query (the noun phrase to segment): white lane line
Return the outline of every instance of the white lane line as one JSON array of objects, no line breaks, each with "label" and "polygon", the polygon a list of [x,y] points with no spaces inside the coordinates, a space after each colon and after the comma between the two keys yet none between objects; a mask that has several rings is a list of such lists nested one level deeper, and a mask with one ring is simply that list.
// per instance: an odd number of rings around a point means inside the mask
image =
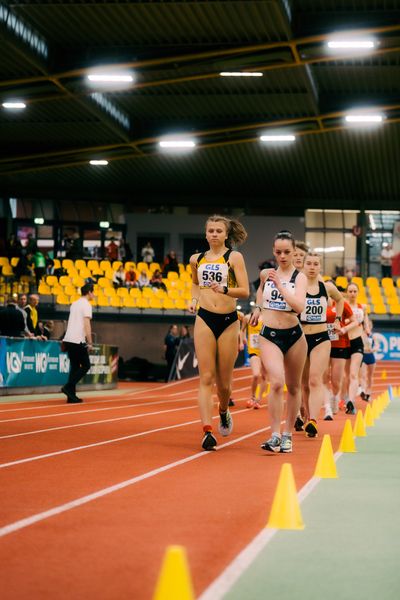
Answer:
[{"label": "white lane line", "polygon": [[62,430],[107,423],[110,423],[123,420],[129,420],[143,417],[163,415],[163,414],[198,408],[197,404],[195,405],[187,406],[166,410],[127,416],[81,423],[77,424],[62,426],[48,428],[46,429],[36,430],[25,432],[0,436],[0,440],[13,438],[36,434]]},{"label": "white lane line", "polygon": [[[210,585],[206,589],[199,597],[198,600],[221,600],[240,578],[245,571],[249,568],[260,553],[280,530],[265,528],[256,535],[253,539],[236,557]],[[298,497],[300,504],[312,492],[320,481],[320,478],[312,477],[302,488],[298,493]],[[337,451],[334,456],[336,462],[342,453]]]},{"label": "white lane line", "polygon": [[[218,453],[201,451],[197,453],[155,469],[143,474],[102,489],[87,495],[20,520],[0,528],[0,538],[25,528],[41,521],[68,511],[130,486],[195,460],[216,454]],[[268,430],[271,427],[265,427],[235,439],[219,446],[220,449],[236,444],[244,440],[259,434]]]},{"label": "white lane line", "polygon": [[[70,448],[40,455],[33,456],[18,460],[0,464],[0,469],[21,464],[74,452],[90,448],[102,446],[155,433],[194,424],[200,422],[200,418],[195,420],[169,426],[158,428],[124,436],[103,441]],[[249,413],[249,409],[244,409],[235,411],[235,415],[242,413]],[[213,419],[218,419],[218,416],[214,416]]]}]

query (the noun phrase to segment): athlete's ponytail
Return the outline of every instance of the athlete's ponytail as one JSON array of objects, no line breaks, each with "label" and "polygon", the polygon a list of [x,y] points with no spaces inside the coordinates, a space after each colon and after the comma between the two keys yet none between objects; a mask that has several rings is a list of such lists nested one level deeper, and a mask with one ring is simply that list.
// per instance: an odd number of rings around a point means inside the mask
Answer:
[{"label": "athlete's ponytail", "polygon": [[241,245],[247,238],[247,233],[243,225],[238,220],[231,217],[227,217],[219,215],[212,215],[207,219],[206,226],[210,222],[224,222],[227,232],[227,239],[226,244],[228,247],[237,246]]},{"label": "athlete's ponytail", "polygon": [[281,230],[275,235],[274,239],[274,243],[278,240],[287,240],[291,241],[293,248],[295,248],[295,240],[291,232],[287,230]]}]

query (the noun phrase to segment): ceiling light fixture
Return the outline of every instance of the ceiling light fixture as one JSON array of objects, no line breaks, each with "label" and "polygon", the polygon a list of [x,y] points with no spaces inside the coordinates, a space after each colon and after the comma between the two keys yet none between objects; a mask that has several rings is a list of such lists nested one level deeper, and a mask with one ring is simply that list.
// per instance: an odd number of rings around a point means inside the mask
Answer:
[{"label": "ceiling light fixture", "polygon": [[350,50],[368,50],[372,49],[376,47],[376,42],[372,39],[355,39],[347,38],[349,39],[341,38],[336,39],[332,39],[327,42],[327,48],[334,50],[344,50],[342,51]]},{"label": "ceiling light fixture", "polygon": [[100,221],[99,224],[100,228],[104,229],[108,229],[110,225],[111,224],[107,221]]},{"label": "ceiling light fixture", "polygon": [[233,72],[220,72],[220,76],[223,77],[262,77],[264,73],[260,72],[253,72],[239,71],[235,71]]},{"label": "ceiling light fixture", "polygon": [[94,73],[88,75],[87,78],[90,83],[105,83],[109,84],[122,83],[133,83],[133,77],[131,74],[123,73],[111,74],[113,73],[100,73],[96,74]]},{"label": "ceiling light fixture", "polygon": [[192,149],[196,147],[196,145],[195,141],[191,140],[165,140],[159,142],[159,146],[164,149]]},{"label": "ceiling light fixture", "polygon": [[34,217],[34,223],[38,225],[43,225],[44,223],[44,218],[40,217],[36,217],[35,219]]},{"label": "ceiling light fixture", "polygon": [[347,123],[364,124],[378,124],[382,123],[384,118],[382,114],[349,114],[345,116],[345,120]]},{"label": "ceiling light fixture", "polygon": [[24,102],[18,101],[7,101],[2,103],[2,106],[7,109],[16,110],[22,109],[26,108],[26,104]]},{"label": "ceiling light fixture", "polygon": [[263,142],[294,142],[296,138],[295,137],[295,136],[291,134],[289,135],[264,135],[260,136],[260,140]]},{"label": "ceiling light fixture", "polygon": [[103,166],[108,165],[108,161],[107,160],[95,159],[94,160],[90,160],[90,165],[97,166]]}]

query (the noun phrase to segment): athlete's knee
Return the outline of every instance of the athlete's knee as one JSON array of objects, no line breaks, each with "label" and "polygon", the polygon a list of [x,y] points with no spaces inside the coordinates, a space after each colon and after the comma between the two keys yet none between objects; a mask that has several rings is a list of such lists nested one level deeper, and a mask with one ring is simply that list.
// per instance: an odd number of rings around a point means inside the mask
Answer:
[{"label": "athlete's knee", "polygon": [[294,396],[300,393],[301,388],[300,384],[287,384],[287,388],[288,392],[289,395]]},{"label": "athlete's knee", "polygon": [[223,398],[231,395],[231,387],[230,385],[226,385],[225,381],[224,383],[222,383],[217,386],[218,394],[219,396],[223,397]]},{"label": "athlete's knee", "polygon": [[321,379],[320,375],[314,374],[309,376],[309,384],[310,388],[314,388],[313,389],[321,385],[322,382]]},{"label": "athlete's knee", "polygon": [[200,373],[200,381],[201,385],[206,386],[211,386],[214,384],[215,380],[215,373],[212,371],[206,371],[202,373]]},{"label": "athlete's knee", "polygon": [[270,383],[270,387],[271,393],[277,394],[281,394],[283,392],[284,386],[284,381],[282,380],[277,380],[275,381],[271,381]]}]

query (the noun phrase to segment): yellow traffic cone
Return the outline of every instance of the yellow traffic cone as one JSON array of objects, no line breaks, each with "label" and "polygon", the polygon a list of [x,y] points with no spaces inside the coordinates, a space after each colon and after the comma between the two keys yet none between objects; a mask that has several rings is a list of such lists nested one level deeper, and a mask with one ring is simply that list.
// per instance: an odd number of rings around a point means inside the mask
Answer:
[{"label": "yellow traffic cone", "polygon": [[184,547],[180,546],[169,546],[166,551],[157,583],[153,598],[153,600],[195,600],[194,593]]},{"label": "yellow traffic cone", "polygon": [[263,397],[266,397],[270,392],[270,382],[268,382],[266,388],[265,392],[263,393]]},{"label": "yellow traffic cone", "polygon": [[287,392],[287,387],[285,382],[283,390],[285,392]]},{"label": "yellow traffic cone", "polygon": [[366,435],[366,431],[364,423],[363,414],[360,408],[357,412],[356,421],[355,419],[354,429],[353,433],[355,437],[365,437]]},{"label": "yellow traffic cone", "polygon": [[387,378],[387,374],[386,370],[383,370],[381,375],[381,379],[384,380],[388,379]]},{"label": "yellow traffic cone", "polygon": [[364,416],[364,424],[366,428],[374,426],[374,420],[372,411],[371,406],[372,405],[368,404],[365,411]]},{"label": "yellow traffic cone", "polygon": [[350,419],[346,419],[339,446],[339,451],[345,453],[352,453],[357,452],[352,430],[351,423]]},{"label": "yellow traffic cone", "polygon": [[275,493],[269,518],[267,525],[268,528],[281,529],[300,530],[304,529],[304,525],[297,496],[297,493],[291,464],[285,462],[281,468],[278,484]]},{"label": "yellow traffic cone", "polygon": [[337,472],[336,465],[334,458],[332,446],[331,439],[329,434],[325,434],[323,438],[314,474],[315,477],[326,478],[338,478]]},{"label": "yellow traffic cone", "polygon": [[260,387],[258,384],[255,391],[255,398],[259,398]]}]

